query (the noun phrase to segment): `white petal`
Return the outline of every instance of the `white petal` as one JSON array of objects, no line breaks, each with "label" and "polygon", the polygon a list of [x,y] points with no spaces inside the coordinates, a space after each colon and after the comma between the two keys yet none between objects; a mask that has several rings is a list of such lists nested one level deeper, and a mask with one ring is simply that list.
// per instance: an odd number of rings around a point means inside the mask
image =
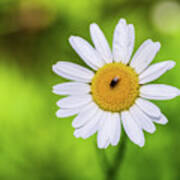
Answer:
[{"label": "white petal", "polygon": [[150,85],[145,85],[140,88],[140,96],[148,99],[161,100],[166,100],[171,99],[175,97],[180,95],[180,90],[175,87],[169,86],[170,85],[156,84],[148,84]]},{"label": "white petal", "polygon": [[120,137],[120,130],[121,132],[120,123],[120,117],[119,113],[116,113],[106,112],[104,113],[106,117],[104,117],[98,133],[98,147],[101,148],[106,148],[110,143],[114,146],[118,144]]},{"label": "white petal", "polygon": [[160,117],[161,113],[160,109],[154,104],[153,103],[142,98],[137,98],[136,103],[145,113],[151,117],[156,117],[156,118]]},{"label": "white petal", "polygon": [[121,129],[120,118],[120,114],[118,113],[113,113],[112,115],[111,113],[110,126],[111,127],[110,134],[110,141],[113,146],[116,146],[118,144],[120,137]]},{"label": "white petal", "polygon": [[165,61],[163,62],[157,63],[152,65],[141,74],[140,74],[139,78],[140,80],[140,84],[144,84],[152,81],[158,78],[163,74],[174,67],[176,63],[173,61]]},{"label": "white petal", "polygon": [[135,69],[137,73],[141,73],[152,61],[154,58],[156,54],[159,50],[160,48],[160,44],[159,42],[155,42],[155,43],[150,40],[146,40],[140,47],[135,54],[131,62],[130,66],[134,68]]},{"label": "white petal", "polygon": [[57,103],[57,105],[61,108],[76,108],[87,104],[91,102],[92,102],[92,98],[91,95],[80,95],[82,96],[78,95],[80,96],[70,96],[60,99]]},{"label": "white petal", "polygon": [[126,133],[132,142],[133,142],[141,147],[145,146],[144,145],[145,140],[144,139],[144,135],[142,131],[138,126],[134,120],[131,115],[128,111],[125,111],[121,113],[122,122]]},{"label": "white petal", "polygon": [[88,104],[83,108],[80,109],[82,109],[81,111],[75,119],[73,120],[72,125],[74,128],[78,128],[82,126],[92,118],[93,118],[93,117],[98,109],[96,104],[93,102],[92,102]]},{"label": "white petal", "polygon": [[162,113],[160,119],[153,119],[153,120],[155,123],[164,125],[168,123],[168,120]]},{"label": "white petal", "polygon": [[114,61],[117,62],[121,62],[125,64],[127,64],[128,63],[133,50],[134,44],[134,29],[133,25],[127,25],[125,20],[124,19],[120,19],[120,20],[116,27],[114,32],[113,43],[113,53]]},{"label": "white petal", "polygon": [[59,109],[56,114],[56,116],[62,118],[72,116],[79,113],[80,112],[80,108],[73,108],[71,109]]},{"label": "white petal", "polygon": [[129,61],[131,57],[132,53],[134,49],[135,34],[134,26],[131,24],[128,25],[128,29],[129,33],[128,31],[129,36],[128,41],[128,53],[126,61],[122,62],[126,64],[129,62]]},{"label": "white petal", "polygon": [[97,129],[98,131],[99,125],[99,124],[103,115],[103,111],[102,111],[99,109],[98,109],[95,114],[93,118],[87,123],[82,127],[78,129],[76,129],[74,133],[75,137],[83,137],[81,138],[85,139],[89,137],[95,133],[96,133]]},{"label": "white petal", "polygon": [[112,56],[110,48],[108,43],[103,33],[97,24],[94,23],[90,25],[90,29],[91,37],[96,49],[99,53],[104,61],[107,63],[111,63],[112,61]]},{"label": "white petal", "polygon": [[65,82],[67,83],[63,83],[53,86],[53,91],[55,94],[64,95],[79,95],[86,94],[90,92],[90,86],[88,84],[79,82]]},{"label": "white petal", "polygon": [[152,121],[150,117],[149,117],[140,109],[139,108],[135,103],[130,109],[130,112],[134,120],[135,120],[139,127],[150,133],[152,133],[156,130],[155,126]]},{"label": "white petal", "polygon": [[62,62],[57,62],[57,64],[53,65],[53,71],[60,76],[61,76],[67,79],[83,82],[91,82],[91,80],[94,76],[94,73],[86,68],[83,67],[73,63],[67,62],[66,62],[60,61]]},{"label": "white petal", "polygon": [[106,142],[106,143],[104,147],[105,150],[109,145],[110,143],[109,138]]},{"label": "white petal", "polygon": [[71,36],[69,39],[69,41],[71,45],[73,48],[84,61],[86,64],[95,70],[96,70],[104,65],[104,61],[101,58],[97,52],[88,42],[81,38],[76,36]]},{"label": "white petal", "polygon": [[152,45],[153,43],[151,39],[147,39],[149,40],[144,41],[138,49],[134,55],[131,61],[130,65],[133,67],[136,65],[137,65],[138,62],[134,60],[138,58],[136,57],[139,57],[143,49],[147,47],[148,45]]},{"label": "white petal", "polygon": [[104,112],[102,120],[101,126],[98,132],[97,139],[98,147],[101,148],[105,149],[110,143],[109,133],[109,129],[111,113],[109,112]]}]

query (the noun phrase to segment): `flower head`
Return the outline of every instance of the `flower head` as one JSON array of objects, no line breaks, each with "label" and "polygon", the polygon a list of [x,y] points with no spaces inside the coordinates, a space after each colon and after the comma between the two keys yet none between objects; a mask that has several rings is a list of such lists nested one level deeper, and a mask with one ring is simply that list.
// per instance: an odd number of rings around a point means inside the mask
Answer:
[{"label": "flower head", "polygon": [[57,104],[60,108],[57,113],[57,117],[65,117],[77,114],[72,124],[75,129],[74,135],[85,139],[97,132],[97,142],[99,148],[106,148],[109,144],[113,145],[117,145],[120,139],[121,131],[121,126],[123,126],[126,133],[130,140],[141,147],[145,145],[143,130],[152,133],[156,130],[154,123],[167,124],[167,119],[156,105],[148,100],[165,100],[174,98],[180,94],[180,90],[172,86],[161,84],[146,84],[158,78],[167,71],[171,69],[175,66],[175,62],[170,60],[150,65],[156,54],[160,48],[160,43],[148,39],[142,44],[132,58],[131,57],[133,50],[135,37],[133,24],[128,24],[121,18],[114,31],[113,44],[112,52],[103,33],[100,29],[97,24],[90,24],[90,32],[94,47],[91,46],[88,42],[81,38],[76,36],[71,36],[69,40],[72,47],[91,69],[91,70],[76,64],[68,62],[59,62],[53,66],[53,71],[57,74],[67,79],[72,80],[72,82],[61,83],[53,87],[53,93],[60,95],[69,95],[59,100]]}]

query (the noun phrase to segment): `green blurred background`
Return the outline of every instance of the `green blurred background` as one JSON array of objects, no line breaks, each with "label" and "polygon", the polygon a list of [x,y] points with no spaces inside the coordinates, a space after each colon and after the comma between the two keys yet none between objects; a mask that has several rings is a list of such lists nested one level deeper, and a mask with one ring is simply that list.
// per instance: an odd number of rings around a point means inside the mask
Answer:
[{"label": "green blurred background", "polygon": [[[105,33],[109,42],[112,42],[113,30],[120,17],[125,17],[129,23],[134,23],[136,31],[136,39],[135,50],[146,38],[151,38],[155,41],[160,41],[162,45],[161,51],[158,54],[154,62],[171,59],[175,60],[177,64],[175,68],[162,77],[158,82],[174,85],[180,88],[180,2],[176,1],[150,0],[42,0],[0,0],[0,108],[0,180],[97,180],[104,179],[104,174],[102,170],[99,155],[96,148],[96,137],[95,135],[87,140],[77,139],[73,136],[73,128],[70,126],[73,118],[61,119],[57,119],[55,113],[57,110],[56,101],[60,98],[52,93],[52,86],[56,84],[65,81],[52,72],[52,65],[58,61],[63,60],[75,62],[84,65],[80,59],[71,48],[68,42],[69,35],[78,35],[83,37],[90,41],[89,30],[89,24],[93,22],[98,23]],[[145,133],[146,139],[145,147],[141,148],[133,144],[128,140],[124,161],[116,179],[131,180],[180,180],[180,113],[179,109],[180,105],[180,99],[179,97],[171,101],[157,102],[157,103],[168,118],[170,122],[165,126],[161,126],[157,125],[157,132],[152,135]],[[110,162],[118,147],[109,147],[106,152]]]}]

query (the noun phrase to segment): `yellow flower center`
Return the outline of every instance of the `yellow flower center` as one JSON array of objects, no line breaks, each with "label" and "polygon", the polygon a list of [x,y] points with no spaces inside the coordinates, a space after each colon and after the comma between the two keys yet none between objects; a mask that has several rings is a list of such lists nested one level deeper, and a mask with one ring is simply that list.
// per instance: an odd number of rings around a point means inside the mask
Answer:
[{"label": "yellow flower center", "polygon": [[97,71],[92,81],[91,90],[93,98],[97,105],[101,108],[106,111],[118,112],[129,109],[133,104],[134,104],[135,100],[139,94],[139,81],[138,76],[134,70],[130,67],[121,63],[111,63],[105,65]]}]

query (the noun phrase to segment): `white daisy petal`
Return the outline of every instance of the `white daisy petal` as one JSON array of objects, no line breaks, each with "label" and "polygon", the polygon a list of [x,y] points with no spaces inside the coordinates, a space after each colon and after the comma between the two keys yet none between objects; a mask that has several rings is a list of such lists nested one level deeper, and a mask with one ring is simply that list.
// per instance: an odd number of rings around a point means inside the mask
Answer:
[{"label": "white daisy petal", "polygon": [[141,147],[145,146],[144,145],[145,140],[144,139],[144,135],[142,131],[138,126],[134,120],[131,115],[128,111],[125,111],[121,113],[122,122],[126,133],[132,142],[133,142]]},{"label": "white daisy petal", "polygon": [[90,86],[88,84],[79,82],[65,82],[67,83],[63,83],[53,86],[53,91],[55,94],[62,95],[77,95],[86,94],[90,92]]},{"label": "white daisy petal", "polygon": [[109,139],[108,139],[104,147],[105,150],[109,145],[110,143]]},{"label": "white daisy petal", "polygon": [[98,131],[99,125],[99,124],[103,115],[103,111],[99,109],[98,109],[95,114],[93,118],[87,123],[82,127],[78,129],[75,130],[74,135],[77,137],[83,137],[81,138],[85,139],[89,137],[95,133],[96,133],[97,129]]},{"label": "white daisy petal", "polygon": [[99,53],[104,61],[107,63],[111,63],[113,58],[112,57],[111,51],[108,43],[103,33],[97,24],[94,23],[90,25],[90,29],[91,37],[96,49]]},{"label": "white daisy petal", "polygon": [[145,113],[151,117],[156,117],[156,118],[160,117],[161,113],[160,109],[154,104],[153,103],[142,98],[137,98],[136,102],[135,102]]},{"label": "white daisy petal", "polygon": [[69,39],[69,41],[71,45],[73,48],[84,61],[86,64],[95,70],[96,70],[104,65],[104,62],[100,56],[97,52],[88,42],[81,38],[76,36],[71,36]]},{"label": "white daisy petal", "polygon": [[130,66],[134,68],[138,74],[142,72],[152,61],[154,58],[156,54],[159,50],[160,48],[160,44],[159,42],[155,42],[155,43],[150,40],[146,40],[140,47],[137,51],[132,59],[131,64],[130,62]]},{"label": "white daisy petal", "polygon": [[139,56],[140,58],[141,54],[141,53],[143,50],[144,49],[149,45],[149,46],[153,44],[152,40],[151,39],[147,39],[149,40],[144,41],[135,53],[130,63],[130,66],[133,67],[137,66],[139,64],[137,60]]},{"label": "white daisy petal", "polygon": [[92,98],[91,95],[80,95],[82,96],[78,95],[80,96],[70,96],[60,99],[57,103],[57,105],[61,108],[76,108],[87,104],[91,102],[92,102]]},{"label": "white daisy petal", "polygon": [[96,113],[96,112],[98,109],[97,105],[93,102],[90,103],[83,108],[75,119],[73,120],[72,125],[74,128],[78,128],[82,126],[92,118],[93,118],[93,117]]},{"label": "white daisy petal", "polygon": [[73,63],[68,62],[64,62],[63,61],[59,62],[57,64],[53,65],[53,71],[60,76],[61,76],[67,79],[83,82],[91,82],[92,78],[94,77],[94,73],[86,68],[83,67]]},{"label": "white daisy petal", "polygon": [[140,88],[140,96],[148,99],[159,100],[166,100],[171,99],[175,97],[180,95],[180,90],[175,87],[169,86],[170,85],[156,84],[148,84],[150,85],[145,85]]},{"label": "white daisy petal", "polygon": [[121,132],[120,125],[120,117],[119,113],[111,113],[109,112],[105,114],[106,116],[107,117],[102,119],[104,119],[98,133],[98,146],[101,148],[106,148],[110,143],[114,146],[118,144],[120,137],[120,130]]},{"label": "white daisy petal", "polygon": [[116,27],[114,32],[113,43],[113,53],[114,61],[117,62],[121,62],[125,64],[127,64],[129,60],[132,53],[132,52],[134,45],[134,30],[133,25],[127,25],[125,19],[120,19],[120,20]]},{"label": "white daisy petal", "polygon": [[152,81],[158,78],[167,71],[171,69],[175,66],[176,63],[173,61],[165,61],[163,62],[157,63],[152,65],[145,70],[142,74],[141,73],[139,77],[140,81],[140,84],[144,84]]},{"label": "white daisy petal", "polygon": [[101,127],[98,132],[97,139],[98,147],[102,149],[103,147],[103,149],[107,148],[107,147],[110,143],[109,133],[109,129],[111,113],[109,112],[104,112],[104,114],[102,120]]},{"label": "white daisy petal", "polygon": [[160,119],[153,119],[153,120],[155,123],[164,125],[168,123],[168,120],[162,113]]},{"label": "white daisy petal", "polygon": [[80,112],[80,108],[74,108],[70,109],[60,109],[56,112],[56,116],[62,118],[70,116],[72,116],[79,113]]},{"label": "white daisy petal", "polygon": [[120,137],[121,129],[120,118],[120,114],[118,113],[114,113],[110,116],[112,116],[110,120],[110,128],[111,126],[110,135],[110,141],[113,146],[117,145],[119,141]]},{"label": "white daisy petal", "polygon": [[154,133],[155,129],[156,130],[155,126],[152,121],[150,117],[149,117],[135,104],[130,108],[130,112],[134,120],[135,120],[139,127],[150,133]]},{"label": "white daisy petal", "polygon": [[132,53],[134,49],[135,34],[135,32],[133,24],[129,24],[128,27],[128,36],[129,34],[128,43],[128,54],[126,60],[122,62],[125,64],[129,63],[129,61],[131,57]]}]

